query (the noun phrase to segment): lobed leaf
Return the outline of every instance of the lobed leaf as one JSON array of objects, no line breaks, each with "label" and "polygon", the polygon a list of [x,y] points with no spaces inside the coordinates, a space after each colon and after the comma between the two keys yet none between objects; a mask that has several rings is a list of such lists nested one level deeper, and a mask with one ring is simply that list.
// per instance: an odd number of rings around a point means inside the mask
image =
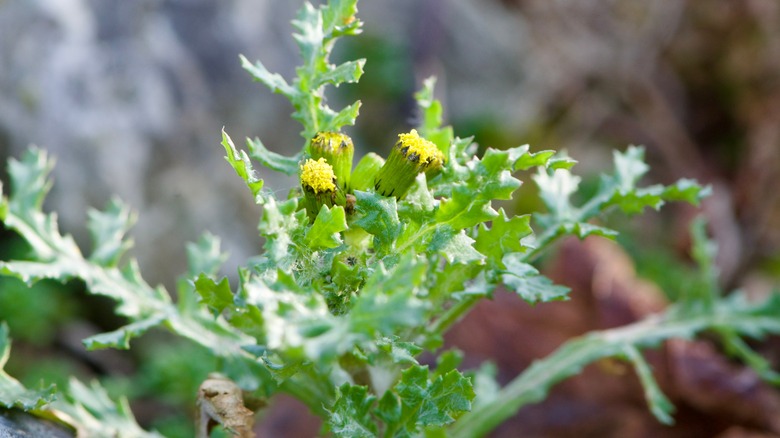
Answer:
[{"label": "lobed leaf", "polygon": [[[412,435],[418,432],[421,428],[443,426],[452,423],[457,416],[471,409],[471,402],[475,396],[470,379],[464,376],[455,369],[430,380],[427,366],[414,365],[403,372],[399,381],[393,388],[392,395],[385,394],[380,401],[378,417],[395,422],[387,425],[397,430],[403,435]],[[400,404],[400,415],[398,415],[398,408]],[[392,399],[397,397],[397,401]]]},{"label": "lobed leaf", "polygon": [[522,255],[517,253],[509,253],[503,257],[502,262],[506,266],[506,270],[501,277],[504,284],[526,301],[530,303],[546,302],[550,301],[563,300],[568,299],[569,288],[553,284],[551,280],[540,274],[536,268],[526,263],[522,262]]},{"label": "lobed leaf", "polygon": [[354,194],[356,198],[356,205],[355,209],[357,218],[353,220],[352,225],[361,228],[370,234],[374,236],[374,248],[380,253],[389,251],[395,240],[400,234],[403,229],[398,217],[396,200],[392,197],[384,197],[373,192],[360,191],[356,190]]},{"label": "lobed leaf", "polygon": [[54,386],[37,390],[26,389],[21,383],[6,373],[4,369],[10,355],[10,342],[8,330],[8,326],[4,322],[0,322],[0,406],[7,408],[19,408],[25,410],[39,409],[54,400],[54,395],[56,390]]},{"label": "lobed leaf", "polygon": [[186,250],[188,265],[188,277],[195,278],[202,274],[212,277],[216,275],[222,265],[227,259],[227,254],[223,253],[220,248],[220,239],[212,234],[207,232],[202,235],[196,243],[187,243]]},{"label": "lobed leaf", "polygon": [[242,150],[237,150],[232,140],[223,129],[222,132],[222,144],[227,154],[225,158],[233,168],[239,177],[243,179],[257,201],[260,191],[263,186],[263,181],[256,176],[252,165],[246,152]]},{"label": "lobed leaf", "polygon": [[418,127],[420,135],[435,144],[445,157],[449,157],[449,149],[454,137],[452,126],[442,126],[443,120],[443,109],[440,101],[434,98],[434,90],[436,81],[436,77],[429,77],[423,81],[423,87],[414,96],[421,113],[421,121]]},{"label": "lobed leaf", "polygon": [[310,249],[317,250],[327,248],[335,248],[339,246],[343,243],[339,233],[347,229],[346,215],[343,207],[339,206],[335,206],[329,209],[326,205],[323,205],[314,222],[306,233],[305,237]]},{"label": "lobed leaf", "polygon": [[274,152],[267,149],[261,141],[257,138],[251,140],[247,138],[247,147],[249,151],[249,156],[258,161],[265,166],[270,169],[289,175],[297,174],[299,170],[299,163],[303,156],[302,151],[293,156],[285,156]]},{"label": "lobed leaf", "polygon": [[256,81],[263,83],[265,85],[275,93],[279,93],[289,98],[291,98],[297,94],[296,90],[288,84],[282,76],[276,73],[269,72],[265,66],[258,60],[254,65],[243,55],[239,55],[242,66],[252,77]]},{"label": "lobed leaf", "polygon": [[215,316],[221,314],[227,308],[234,304],[234,296],[231,290],[227,277],[223,277],[221,281],[217,282],[204,273],[201,273],[195,281],[196,292],[201,296],[201,303],[206,305],[211,309]]},{"label": "lobed leaf", "polygon": [[371,415],[371,408],[377,398],[368,393],[368,388],[364,386],[356,386],[345,382],[338,390],[338,399],[328,412],[328,425],[335,436],[346,437],[372,438],[377,436],[378,429]]},{"label": "lobed leaf", "polygon": [[132,247],[132,241],[124,238],[126,233],[136,220],[136,215],[118,199],[113,198],[105,211],[90,210],[88,214],[88,227],[92,236],[94,248],[89,258],[90,261],[103,266],[117,266],[121,257]]},{"label": "lobed leaf", "polygon": [[475,249],[486,256],[492,265],[498,266],[500,268],[504,267],[502,260],[504,254],[515,252],[522,252],[527,249],[521,240],[533,233],[530,224],[530,215],[518,216],[514,216],[508,219],[503,209],[499,209],[497,217],[493,219],[490,228],[484,222],[479,226],[475,245]]},{"label": "lobed leaf", "polygon": [[126,398],[121,398],[116,402],[112,401],[105,390],[97,381],[93,381],[89,387],[74,378],[71,378],[66,398],[53,403],[51,407],[64,414],[67,421],[76,428],[78,436],[96,436],[126,438],[162,438],[160,434],[143,430],[138,424],[133,416]]}]

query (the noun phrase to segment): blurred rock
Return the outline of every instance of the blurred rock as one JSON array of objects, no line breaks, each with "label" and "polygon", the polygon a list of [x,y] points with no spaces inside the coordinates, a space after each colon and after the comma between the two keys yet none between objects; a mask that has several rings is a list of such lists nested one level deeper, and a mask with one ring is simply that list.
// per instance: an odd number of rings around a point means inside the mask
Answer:
[{"label": "blurred rock", "polygon": [[28,413],[13,409],[7,410],[0,407],[0,438],[36,438],[40,437],[55,438],[71,438],[75,435],[71,430],[59,424],[40,418]]}]

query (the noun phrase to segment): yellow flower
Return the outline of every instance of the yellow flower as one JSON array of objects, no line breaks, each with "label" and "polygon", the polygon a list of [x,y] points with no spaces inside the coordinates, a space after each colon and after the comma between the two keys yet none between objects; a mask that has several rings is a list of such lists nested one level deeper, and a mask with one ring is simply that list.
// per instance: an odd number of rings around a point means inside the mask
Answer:
[{"label": "yellow flower", "polygon": [[307,159],[305,163],[300,166],[301,174],[301,182],[305,191],[312,191],[313,193],[318,194],[335,190],[336,177],[332,167],[325,158],[320,158],[316,161],[312,159]]},{"label": "yellow flower", "polygon": [[409,133],[399,134],[399,140],[391,151],[389,157],[375,177],[375,190],[383,196],[394,196],[399,199],[403,198],[413,183],[418,174],[424,172],[433,176],[442,168],[444,161],[444,156],[435,144],[419,136],[416,130],[412,129]]},{"label": "yellow flower", "polygon": [[300,173],[301,185],[304,195],[304,205],[311,220],[315,219],[320,210],[323,205],[327,205],[329,208],[335,205],[345,206],[346,202],[346,198],[344,193],[337,184],[337,178],[331,166],[324,157],[317,160],[307,159],[300,167]]},{"label": "yellow flower", "polygon": [[350,137],[344,134],[335,132],[319,132],[312,140],[310,146],[310,154],[313,159],[325,158],[331,166],[340,186],[344,191],[348,191],[349,187],[354,151],[354,146]]}]

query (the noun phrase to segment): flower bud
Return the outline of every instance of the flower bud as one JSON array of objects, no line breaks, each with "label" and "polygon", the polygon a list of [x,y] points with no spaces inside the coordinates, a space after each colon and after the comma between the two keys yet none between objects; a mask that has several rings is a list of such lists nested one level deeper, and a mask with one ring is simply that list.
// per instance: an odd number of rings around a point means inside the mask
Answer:
[{"label": "flower bud", "polygon": [[408,134],[399,134],[399,139],[391,151],[387,160],[375,177],[375,190],[383,196],[394,196],[399,199],[403,198],[419,173],[431,171],[433,177],[440,170],[443,164],[443,154],[433,143],[419,136],[416,130],[412,129]]},{"label": "flower bud", "polygon": [[332,167],[340,188],[345,192],[349,191],[349,187],[354,151],[354,146],[350,137],[344,134],[335,132],[319,132],[312,140],[310,144],[310,154],[313,159],[325,158]]},{"label": "flower bud", "polygon": [[308,158],[305,163],[300,166],[300,173],[301,185],[304,195],[304,205],[311,220],[314,220],[321,209],[322,205],[326,205],[330,208],[336,205],[344,206],[346,202],[346,198],[344,193],[337,184],[337,179],[331,166],[325,158],[320,158],[316,161]]},{"label": "flower bud", "polygon": [[376,175],[385,162],[383,158],[375,153],[369,152],[360,160],[358,162],[353,171],[351,181],[350,189],[364,191],[370,188],[374,185],[374,179]]}]

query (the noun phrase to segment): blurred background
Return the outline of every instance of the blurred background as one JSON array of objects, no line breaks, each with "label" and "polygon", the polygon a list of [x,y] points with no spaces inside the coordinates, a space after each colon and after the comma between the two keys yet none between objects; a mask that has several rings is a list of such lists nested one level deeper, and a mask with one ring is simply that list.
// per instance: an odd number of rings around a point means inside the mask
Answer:
[{"label": "blurred background", "polygon": [[[646,183],[668,183],[685,176],[712,185],[714,193],[702,207],[720,251],[718,262],[725,289],[744,288],[757,298],[772,292],[780,273],[780,3],[773,0],[711,1],[399,0],[358,4],[365,32],[338,45],[333,61],[367,57],[363,80],[328,92],[329,103],[336,108],[359,98],[363,103],[357,125],[349,130],[361,155],[368,151],[387,152],[397,134],[415,124],[413,93],[430,74],[438,77],[437,94],[457,135],[474,137],[481,147],[504,148],[529,143],[534,150],[565,150],[579,162],[574,171],[583,176],[585,191],[595,188],[598,173],[611,167],[611,151],[642,143],[652,169]],[[292,155],[303,143],[288,101],[253,82],[239,67],[238,53],[290,78],[299,62],[289,23],[300,2],[257,0],[0,0],[0,157],[18,157],[32,143],[56,156],[55,185],[45,207],[59,213],[61,227],[87,249],[86,209],[104,207],[114,193],[139,212],[135,252],[147,281],[172,289],[185,267],[184,245],[207,230],[221,237],[230,258],[224,274],[233,276],[238,265],[261,249],[256,227],[259,210],[223,158],[219,132],[223,126],[239,146],[245,137],[258,137],[272,150]],[[545,263],[554,280],[574,287],[572,302],[530,307],[501,292],[456,328],[448,340],[466,351],[468,368],[493,359],[503,383],[566,339],[589,330],[625,324],[661,308],[691,281],[688,223],[699,210],[677,205],[636,218],[609,217],[607,223],[621,230],[622,249],[601,240],[567,241]],[[646,410],[634,373],[612,363],[595,364],[581,377],[561,385],[545,403],[525,409],[494,436],[780,436],[780,395],[721,354],[717,342],[672,342],[651,354],[663,386],[678,407],[677,427],[661,428]],[[67,374],[102,377],[116,394],[129,394],[139,421],[170,436],[190,436],[194,389],[214,366],[198,348],[156,333],[134,342],[131,352],[84,353],[81,338],[119,326],[112,303],[85,295],[82,284],[41,284],[34,293],[11,279],[0,283],[0,319],[8,320],[15,343],[8,371],[34,387],[41,380],[64,382]],[[297,420],[296,404],[284,399],[262,422],[264,436],[311,436],[318,426]],[[508,208],[520,214],[540,208],[527,175],[520,176],[528,182]],[[23,257],[25,247],[11,234],[3,231],[0,251],[3,257]],[[267,185],[283,194],[296,182],[260,168]],[[755,346],[779,368],[780,342],[771,338]]]}]

